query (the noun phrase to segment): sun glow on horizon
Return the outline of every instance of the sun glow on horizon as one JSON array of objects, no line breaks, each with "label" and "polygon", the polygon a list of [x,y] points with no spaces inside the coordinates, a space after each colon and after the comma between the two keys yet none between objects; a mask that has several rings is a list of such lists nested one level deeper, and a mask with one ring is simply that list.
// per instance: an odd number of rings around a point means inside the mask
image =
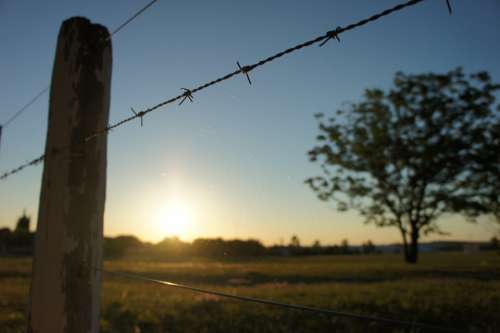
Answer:
[{"label": "sun glow on horizon", "polygon": [[155,224],[158,229],[158,233],[162,233],[166,237],[177,237],[183,239],[189,238],[192,232],[193,226],[193,211],[186,203],[178,201],[171,201],[164,206],[159,208],[154,219],[155,219]]}]

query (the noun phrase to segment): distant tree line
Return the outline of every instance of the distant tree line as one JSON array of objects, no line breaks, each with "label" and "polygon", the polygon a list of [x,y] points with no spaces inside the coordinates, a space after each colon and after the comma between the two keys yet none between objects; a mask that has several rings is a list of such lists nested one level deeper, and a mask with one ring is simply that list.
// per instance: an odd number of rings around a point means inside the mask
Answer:
[{"label": "distant tree line", "polygon": [[[109,260],[124,258],[147,260],[180,260],[190,257],[219,258],[235,258],[273,256],[299,256],[375,254],[385,252],[398,252],[402,250],[400,245],[389,246],[392,250],[382,251],[383,246],[377,247],[370,239],[358,246],[351,246],[346,238],[340,244],[328,245],[323,245],[317,240],[311,245],[302,245],[298,236],[293,235],[288,244],[265,246],[259,240],[253,239],[242,240],[238,239],[227,240],[220,238],[198,238],[191,242],[186,242],[174,237],[165,239],[157,243],[143,242],[133,235],[124,235],[115,237],[104,237],[103,246],[104,257]],[[24,214],[18,220],[15,230],[0,228],[0,256],[32,256],[34,247],[34,233],[30,231],[30,219]],[[441,251],[459,251],[464,249],[464,245],[460,242],[445,242],[444,246],[437,249]],[[495,237],[488,243],[483,243],[478,250],[500,250],[499,240]]]},{"label": "distant tree line", "polygon": [[[302,245],[298,236],[293,235],[288,244],[277,244],[269,246],[263,245],[259,240],[251,239],[246,240],[234,239],[227,240],[220,238],[198,238],[191,242],[185,242],[175,237],[165,239],[155,244],[147,242],[142,242],[134,236],[120,236],[112,238],[108,237],[104,238],[104,255],[106,259],[117,259],[125,257],[133,259],[166,260],[184,259],[190,257],[219,258],[237,258],[271,256],[289,257],[298,256],[333,255],[351,255],[393,253],[400,253],[404,250],[401,244],[386,245],[376,246],[370,239],[359,245],[350,245],[347,239],[342,240],[339,244],[323,245],[317,240],[311,245]],[[490,242],[471,243],[454,241],[427,243],[435,251],[461,251],[468,252],[472,249],[474,251],[489,251],[493,250],[500,251],[500,245],[497,238],[493,237]]]},{"label": "distant tree line", "polygon": [[[240,240],[242,239],[198,238],[191,242],[186,242],[174,237],[165,239],[157,243],[143,242],[133,235],[124,235],[115,237],[104,237],[103,244],[103,251],[105,259],[118,259],[126,256],[154,260],[194,257],[220,258],[225,257],[229,258],[246,257],[273,256],[331,255],[379,253],[374,244],[368,241],[357,247],[350,246],[347,240],[343,240],[340,245],[330,245],[322,246],[318,240],[309,246],[302,245],[298,236],[292,236],[288,245],[279,245],[265,246],[258,240],[254,239]],[[18,221],[15,230],[0,228],[0,256],[13,255],[32,256],[34,248],[35,233],[30,231],[30,219],[24,214]]]},{"label": "distant tree line", "polygon": [[279,245],[265,246],[259,240],[251,239],[246,240],[236,239],[227,240],[220,238],[199,238],[190,243],[181,240],[175,237],[171,238],[167,238],[155,244],[144,242],[133,236],[120,236],[112,238],[106,237],[104,240],[104,256],[109,259],[134,256],[153,259],[172,258],[195,257],[220,258],[225,257],[229,258],[271,256],[336,255],[381,253],[376,248],[374,244],[369,240],[360,246],[350,246],[347,240],[343,240],[340,245],[330,245],[322,246],[319,241],[315,241],[312,245],[308,246],[301,245],[299,237],[293,235],[288,245]]}]

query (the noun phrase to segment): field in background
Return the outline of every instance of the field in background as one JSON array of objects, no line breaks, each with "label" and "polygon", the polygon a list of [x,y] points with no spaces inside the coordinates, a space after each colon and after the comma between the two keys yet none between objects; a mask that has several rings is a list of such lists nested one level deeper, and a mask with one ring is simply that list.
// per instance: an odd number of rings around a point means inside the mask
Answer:
[{"label": "field in background", "polygon": [[[125,272],[199,286],[231,293],[338,310],[428,323],[462,329],[472,332],[500,332],[500,256],[494,253],[465,254],[461,253],[430,253],[422,255],[420,263],[414,266],[404,264],[400,255],[343,256],[325,256],[286,258],[265,258],[257,260],[198,260],[177,262],[111,261],[105,263],[105,270]],[[112,276],[104,274],[101,332],[135,332],[296,332],[422,332],[422,330],[401,328],[343,318],[276,308],[264,305],[244,303]],[[4,333],[24,332],[25,314],[28,299],[31,259],[0,258],[0,331]]]}]

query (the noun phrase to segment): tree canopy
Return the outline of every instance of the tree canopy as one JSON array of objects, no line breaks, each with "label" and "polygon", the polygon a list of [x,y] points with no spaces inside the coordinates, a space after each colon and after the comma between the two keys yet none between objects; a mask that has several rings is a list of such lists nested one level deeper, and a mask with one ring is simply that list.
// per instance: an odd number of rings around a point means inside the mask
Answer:
[{"label": "tree canopy", "polygon": [[322,175],[309,178],[305,181],[321,200],[336,202],[339,210],[355,209],[362,215],[367,223],[398,228],[402,236],[407,262],[417,262],[418,240],[421,235],[440,231],[437,217],[450,213],[459,213],[474,221],[479,215],[498,212],[499,203],[500,143],[499,109],[495,97],[500,85],[492,83],[488,72],[480,72],[467,75],[459,68],[444,74],[433,74],[407,75],[400,72],[396,73],[393,88],[386,92],[380,89],[366,89],[362,102],[349,104],[327,119],[322,113],[316,115],[319,125],[319,133],[316,146],[308,152],[311,161],[320,163]]}]

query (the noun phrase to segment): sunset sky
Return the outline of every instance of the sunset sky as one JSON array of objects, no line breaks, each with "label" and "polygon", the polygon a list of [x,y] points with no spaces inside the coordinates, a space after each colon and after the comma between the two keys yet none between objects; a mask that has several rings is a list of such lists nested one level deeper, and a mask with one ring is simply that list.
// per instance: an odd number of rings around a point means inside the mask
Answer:
[{"label": "sunset sky", "polygon": [[[195,95],[194,102],[166,107],[146,117],[142,129],[138,121],[124,125],[109,135],[107,196],[104,231],[106,235],[134,234],[144,240],[156,241],[175,234],[186,241],[197,237],[256,238],[267,244],[287,241],[296,233],[305,244],[317,239],[324,243],[337,243],[345,237],[355,244],[370,239],[376,243],[401,241],[396,229],[380,229],[364,225],[355,212],[337,213],[333,206],[319,201],[303,183],[304,179],[319,173],[319,168],[308,161],[306,153],[315,143],[316,130],[315,112],[331,113],[346,102],[359,100],[366,87],[389,88],[395,71],[401,70],[408,73],[443,72],[462,65],[466,72],[488,70],[495,82],[500,82],[500,2],[496,0],[452,0],[453,16],[449,15],[444,0],[428,0],[423,3],[361,28],[341,35],[341,42],[331,41],[323,47],[312,46],[251,72],[252,86],[241,75]],[[403,1],[381,0],[255,1],[159,1],[113,38],[113,70],[110,121],[114,122],[130,115],[130,107],[140,110],[179,94],[181,87],[192,87],[235,70],[237,62],[248,64],[334,28],[352,23]],[[72,16],[84,16],[113,30],[148,1],[51,1],[0,0],[0,124],[49,83],[58,31],[62,21]],[[0,173],[42,154],[46,135],[48,100],[47,93],[4,131],[0,146]],[[12,227],[24,208],[36,221],[42,168],[40,164],[0,182],[0,226]],[[454,215],[443,219],[442,227],[450,236],[430,236],[423,240],[442,239],[485,240],[492,236],[486,223],[472,226]]]}]

